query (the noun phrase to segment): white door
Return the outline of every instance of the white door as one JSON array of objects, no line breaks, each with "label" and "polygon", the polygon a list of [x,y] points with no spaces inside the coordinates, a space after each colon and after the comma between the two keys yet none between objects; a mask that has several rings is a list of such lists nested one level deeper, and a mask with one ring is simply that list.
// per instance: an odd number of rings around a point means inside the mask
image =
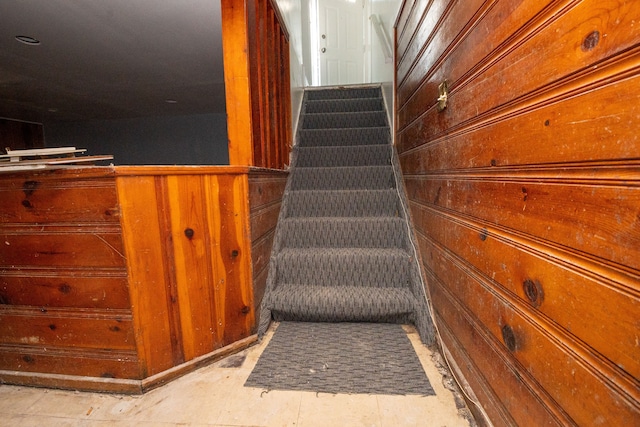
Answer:
[{"label": "white door", "polygon": [[336,85],[365,83],[364,67],[365,45],[363,21],[364,15],[364,0],[317,0],[318,10],[318,51],[320,70],[320,84],[324,86],[329,85]]}]

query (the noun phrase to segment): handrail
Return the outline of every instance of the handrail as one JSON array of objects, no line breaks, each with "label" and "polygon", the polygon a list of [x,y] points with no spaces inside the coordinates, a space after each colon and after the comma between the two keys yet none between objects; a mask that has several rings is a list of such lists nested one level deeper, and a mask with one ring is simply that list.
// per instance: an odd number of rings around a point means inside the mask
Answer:
[{"label": "handrail", "polygon": [[384,25],[377,14],[372,14],[369,18],[373,26],[378,39],[385,58],[385,63],[391,63],[393,60],[393,51],[390,38],[387,32],[384,27]]}]

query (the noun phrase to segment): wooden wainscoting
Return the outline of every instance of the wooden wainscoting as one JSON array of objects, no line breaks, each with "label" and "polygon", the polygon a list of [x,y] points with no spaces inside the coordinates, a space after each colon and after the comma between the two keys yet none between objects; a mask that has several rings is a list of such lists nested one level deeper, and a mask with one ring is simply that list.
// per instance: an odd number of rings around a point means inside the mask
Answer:
[{"label": "wooden wainscoting", "polygon": [[265,292],[269,264],[276,228],[288,175],[286,171],[259,169],[252,169],[249,174],[249,189],[251,241],[254,304],[256,308],[256,319],[259,319],[259,307]]},{"label": "wooden wainscoting", "polygon": [[[527,0],[451,2],[436,0],[403,3],[396,25],[396,142],[437,323],[446,349],[495,425],[627,425],[640,418],[640,215],[640,140],[636,134],[640,111],[640,7],[625,1],[598,2],[594,0],[546,2]],[[439,84],[448,83],[447,108],[438,110]]]},{"label": "wooden wainscoting", "polygon": [[287,172],[228,166],[214,167],[122,167],[67,168],[0,175],[0,372],[0,382],[103,391],[142,392],[254,342],[256,329],[254,290],[263,291],[273,236]]},{"label": "wooden wainscoting", "polygon": [[25,173],[3,173],[0,179],[0,381],[39,384],[36,373],[47,373],[48,381],[53,377],[82,376],[101,378],[138,379],[140,374],[128,287],[127,274],[114,173],[110,168],[74,168]]},{"label": "wooden wainscoting", "polygon": [[241,167],[118,167],[116,180],[119,198],[130,289],[138,347],[144,377],[151,376],[249,336],[255,322],[251,286],[251,255],[248,237],[247,167]]}]

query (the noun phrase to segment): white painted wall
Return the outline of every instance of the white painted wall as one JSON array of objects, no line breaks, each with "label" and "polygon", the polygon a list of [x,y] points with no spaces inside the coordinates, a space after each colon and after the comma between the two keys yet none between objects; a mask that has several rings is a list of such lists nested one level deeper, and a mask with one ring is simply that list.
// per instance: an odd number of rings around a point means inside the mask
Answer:
[{"label": "white painted wall", "polygon": [[[393,82],[394,71],[393,60],[386,62],[381,42],[376,34],[370,19],[369,20],[369,34],[371,43],[370,47],[371,67],[371,82]],[[370,4],[369,8],[370,14],[376,14],[388,36],[393,49],[393,26],[400,6],[401,0],[369,0]]]},{"label": "white painted wall", "polygon": [[[308,85],[305,74],[303,40],[306,36],[308,40],[308,28],[307,31],[307,36],[304,35],[302,22],[303,18],[304,1],[296,0],[276,0],[277,5],[286,24],[289,35],[290,55],[290,68],[292,107],[292,118],[293,136],[295,134],[299,117],[304,87]],[[308,5],[306,9],[308,12]]]}]

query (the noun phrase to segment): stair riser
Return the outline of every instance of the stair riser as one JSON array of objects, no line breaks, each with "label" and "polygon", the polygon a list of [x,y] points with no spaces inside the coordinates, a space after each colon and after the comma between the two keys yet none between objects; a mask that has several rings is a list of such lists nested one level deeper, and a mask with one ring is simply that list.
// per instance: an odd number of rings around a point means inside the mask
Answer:
[{"label": "stair riser", "polygon": [[379,220],[362,218],[345,220],[337,219],[301,219],[292,218],[282,221],[282,247],[289,248],[309,248],[322,247],[345,248],[406,248],[406,231],[404,222],[400,219],[390,218],[384,218]]},{"label": "stair riser", "polygon": [[388,128],[384,127],[370,128],[341,129],[300,129],[298,132],[298,145],[301,147],[324,146],[349,146],[366,144],[368,145],[381,144],[386,145],[390,143],[390,136]]},{"label": "stair riser", "polygon": [[382,127],[387,125],[386,113],[382,112],[357,112],[352,113],[336,113],[314,114],[306,114],[301,117],[302,129],[324,129],[347,128],[355,128]]},{"label": "stair riser", "polygon": [[375,145],[373,146],[357,146],[340,148],[312,147],[305,148],[303,147],[297,149],[297,167],[330,167],[363,166],[391,165],[391,147],[387,145]]},{"label": "stair riser", "polygon": [[278,255],[278,266],[277,277],[279,283],[294,283],[309,286],[334,286],[340,284],[366,287],[395,288],[405,287],[409,283],[410,277],[411,260],[408,255],[384,256],[376,256],[350,255],[342,256],[327,254],[315,257],[301,256],[285,252]]},{"label": "stair riser", "polygon": [[311,191],[293,191],[289,195],[286,212],[286,217],[358,217],[399,216],[397,193],[393,190],[329,191]]},{"label": "stair riser", "polygon": [[382,98],[374,98],[372,99],[360,99],[330,100],[326,100],[308,101],[305,106],[304,113],[327,113],[348,112],[371,111],[384,111],[384,104]]},{"label": "stair riser", "polygon": [[395,188],[395,181],[392,167],[378,166],[376,167],[344,168],[296,168],[291,175],[291,190],[346,190],[367,189],[378,190]]},{"label": "stair riser", "polygon": [[397,322],[408,323],[411,318],[410,314],[415,309],[413,297],[408,291],[400,289],[350,288],[330,288],[326,287],[309,289],[301,287],[295,287],[286,289],[276,289],[272,296],[273,312],[275,320],[334,322],[354,321],[365,322]]}]

